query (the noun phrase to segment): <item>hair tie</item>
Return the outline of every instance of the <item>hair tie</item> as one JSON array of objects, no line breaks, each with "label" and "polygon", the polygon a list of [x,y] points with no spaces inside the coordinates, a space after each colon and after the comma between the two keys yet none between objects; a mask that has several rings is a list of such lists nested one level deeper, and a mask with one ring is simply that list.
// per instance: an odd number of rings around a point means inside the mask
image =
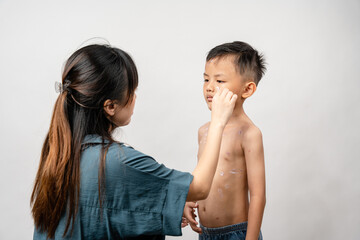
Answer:
[{"label": "hair tie", "polygon": [[77,101],[71,93],[69,87],[69,85],[72,83],[68,80],[65,80],[63,85],[61,82],[55,82],[55,90],[56,92],[61,94],[62,93],[65,91],[68,91],[69,94],[75,103],[84,108],[91,109],[98,109],[98,107],[91,107],[84,105]]},{"label": "hair tie", "polygon": [[62,93],[65,91],[66,91],[70,90],[68,88],[71,83],[69,80],[65,80],[65,83],[63,84],[60,82],[55,82],[55,90],[56,92],[61,94]]}]

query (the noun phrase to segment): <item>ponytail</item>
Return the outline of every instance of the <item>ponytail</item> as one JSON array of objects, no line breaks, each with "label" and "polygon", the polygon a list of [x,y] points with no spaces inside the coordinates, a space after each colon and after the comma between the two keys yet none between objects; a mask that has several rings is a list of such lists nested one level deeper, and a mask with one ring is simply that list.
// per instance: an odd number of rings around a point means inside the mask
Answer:
[{"label": "ponytail", "polygon": [[[45,139],[42,150],[40,161],[40,165],[36,176],[35,185],[31,196],[32,212],[36,227],[42,231],[46,230],[49,238],[53,238],[58,224],[66,206],[67,200],[71,203],[76,203],[79,195],[79,173],[75,170],[74,165],[78,167],[80,158],[74,159],[72,151],[72,137],[67,110],[67,92],[63,92],[59,96],[55,104],[49,131]],[[74,215],[71,216],[72,211],[69,212],[69,219],[75,216],[77,208],[75,207]],[[69,220],[66,229],[65,233],[69,227]],[[70,203],[70,206],[75,205]]]}]

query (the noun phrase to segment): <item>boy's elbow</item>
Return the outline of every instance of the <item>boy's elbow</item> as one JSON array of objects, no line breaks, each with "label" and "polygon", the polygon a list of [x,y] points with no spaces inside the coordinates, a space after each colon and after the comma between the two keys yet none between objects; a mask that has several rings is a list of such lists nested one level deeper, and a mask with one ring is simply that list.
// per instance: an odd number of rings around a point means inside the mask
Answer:
[{"label": "boy's elbow", "polygon": [[261,203],[263,208],[265,208],[266,204],[266,197],[265,196],[260,200],[262,200]]},{"label": "boy's elbow", "polygon": [[266,196],[264,195],[258,195],[256,196],[250,196],[250,201],[251,201],[264,207],[265,207],[266,203]]}]

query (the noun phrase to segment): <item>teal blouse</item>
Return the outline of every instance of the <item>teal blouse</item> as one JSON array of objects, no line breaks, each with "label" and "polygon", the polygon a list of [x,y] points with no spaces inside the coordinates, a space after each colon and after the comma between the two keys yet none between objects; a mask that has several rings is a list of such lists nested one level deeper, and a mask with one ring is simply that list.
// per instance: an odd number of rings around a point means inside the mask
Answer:
[{"label": "teal blouse", "polygon": [[[72,237],[69,232],[64,238],[63,234],[66,224],[66,215],[62,217],[56,231],[55,239],[164,239],[166,235],[181,236],[181,221],[184,207],[190,184],[193,178],[191,174],[167,168],[162,164],[157,163],[153,158],[121,143],[114,143],[110,146],[106,156],[105,179],[105,199],[101,210],[99,205],[98,176],[102,138],[97,135],[87,135],[83,143],[83,151],[81,157],[81,171],[79,209],[75,222]],[[46,233],[34,230],[34,239],[46,239]]]}]

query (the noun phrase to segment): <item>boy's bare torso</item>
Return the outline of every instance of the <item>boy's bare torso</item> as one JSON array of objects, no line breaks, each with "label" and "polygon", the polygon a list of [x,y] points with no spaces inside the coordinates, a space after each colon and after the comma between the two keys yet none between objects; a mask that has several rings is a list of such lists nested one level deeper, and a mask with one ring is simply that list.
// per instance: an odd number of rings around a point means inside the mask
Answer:
[{"label": "boy's bare torso", "polygon": [[[219,227],[247,221],[249,205],[247,175],[245,157],[242,146],[243,137],[249,128],[256,127],[247,116],[238,121],[230,123],[224,129],[221,145],[218,164],[209,195],[205,200],[199,201],[199,217],[202,225],[208,227]],[[198,157],[201,156],[206,140],[209,122],[199,129],[199,146]]]}]

